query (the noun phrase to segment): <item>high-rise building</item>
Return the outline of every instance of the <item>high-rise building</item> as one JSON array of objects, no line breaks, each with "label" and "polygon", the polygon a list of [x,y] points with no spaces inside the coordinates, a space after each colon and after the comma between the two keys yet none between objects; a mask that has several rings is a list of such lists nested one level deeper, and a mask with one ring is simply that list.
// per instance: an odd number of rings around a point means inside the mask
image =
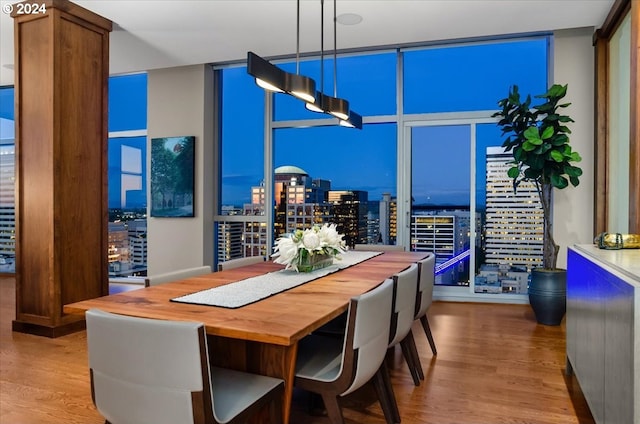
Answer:
[{"label": "high-rise building", "polygon": [[[274,198],[275,202],[274,233],[275,237],[314,225],[319,225],[332,220],[331,205],[326,201],[327,193],[330,189],[330,181],[318,179],[312,180],[306,171],[294,166],[282,166],[274,169]],[[264,222],[245,222],[242,241],[244,256],[267,255],[266,249],[267,239],[270,235]],[[265,193],[264,182],[259,186],[251,187],[251,199],[252,203],[243,205],[244,215],[264,215],[265,209]]]},{"label": "high-rise building", "polygon": [[328,202],[332,205],[333,221],[336,225],[338,232],[344,234],[344,239],[347,245],[352,247],[356,244],[367,243],[367,221],[368,199],[368,192],[359,190],[332,190],[328,192]]},{"label": "high-rise building", "polygon": [[130,221],[108,222],[108,250],[109,276],[116,277],[134,275],[146,275],[147,253],[147,228],[145,219],[135,219]]},{"label": "high-rise building", "polygon": [[397,201],[395,197],[392,197],[390,193],[383,193],[379,208],[379,224],[381,240],[380,240],[382,244],[396,244],[397,234]]},{"label": "high-rise building", "polygon": [[232,259],[244,257],[243,246],[243,242],[244,222],[225,221],[217,223],[217,243],[218,261],[221,262]]},{"label": "high-rise building", "polygon": [[381,242],[380,231],[380,222],[379,215],[371,211],[367,211],[367,239],[366,244],[376,244]]},{"label": "high-rise building", "polygon": [[[312,179],[307,172],[296,166],[282,166],[274,169],[274,197],[275,203],[274,230],[273,234],[276,238],[284,234],[326,223],[335,223],[339,232],[345,234],[345,241],[350,245],[367,242],[368,228],[367,214],[368,202],[368,192],[358,190],[331,190],[331,181],[321,179]],[[242,240],[244,256],[266,255],[267,238],[271,236],[264,222],[244,222]],[[243,211],[244,216],[264,215],[265,207],[265,188],[263,184],[251,188],[251,204],[244,204]],[[218,233],[219,243],[224,239],[226,243],[237,243],[237,238],[232,237],[230,227],[224,227],[225,234]],[[219,260],[226,260],[231,258],[219,258]]]},{"label": "high-rise building", "polygon": [[131,263],[134,268],[144,268],[146,271],[147,259],[147,223],[146,219],[135,219],[127,222],[129,245],[129,254]]},{"label": "high-rise building", "polygon": [[329,222],[331,217],[330,206],[326,201],[326,192],[330,187],[330,182],[325,180],[312,180],[306,171],[294,166],[282,166],[274,169],[275,188],[274,192],[276,207],[275,211],[274,224],[275,237],[314,225]]},{"label": "high-rise building", "polygon": [[243,240],[242,244],[245,257],[254,256],[268,256],[267,247],[267,239],[270,235],[272,231],[267,231],[267,226],[265,222],[246,222],[244,225]]},{"label": "high-rise building", "polygon": [[528,269],[542,265],[543,233],[543,213],[535,185],[529,182],[522,182],[514,193],[513,181],[507,174],[508,169],[512,166],[508,163],[513,160],[511,152],[505,153],[502,147],[487,147],[486,180],[486,210],[485,241],[486,263],[503,264],[523,266]]},{"label": "high-rise building", "polygon": [[129,242],[128,231],[125,222],[109,222],[108,227],[108,253],[109,275],[119,277],[121,270],[129,268]]},{"label": "high-rise building", "polygon": [[416,251],[433,252],[436,256],[436,265],[441,268],[436,283],[457,285],[469,283],[469,269],[470,229],[470,212],[459,210],[434,210],[423,214],[413,215],[411,221],[411,250]]}]

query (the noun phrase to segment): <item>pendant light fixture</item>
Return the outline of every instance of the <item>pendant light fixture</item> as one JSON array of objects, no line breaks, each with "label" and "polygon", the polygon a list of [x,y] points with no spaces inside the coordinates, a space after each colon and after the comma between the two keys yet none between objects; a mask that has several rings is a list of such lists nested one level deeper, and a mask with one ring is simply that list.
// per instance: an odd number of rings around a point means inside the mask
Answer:
[{"label": "pendant light fixture", "polygon": [[303,100],[307,109],[316,112],[326,113],[336,117],[340,125],[353,128],[362,129],[362,116],[350,109],[348,101],[337,97],[337,33],[336,0],[334,0],[333,20],[334,30],[334,61],[333,65],[334,79],[333,97],[323,93],[324,85],[324,0],[320,0],[321,4],[321,17],[320,21],[321,31],[320,84],[320,91],[316,91],[315,80],[300,74],[300,61],[299,57],[300,45],[300,0],[297,0],[296,33],[296,74],[289,73],[274,65],[252,52],[248,52],[247,61],[247,73],[255,77],[256,84],[266,90],[277,93],[286,93]]},{"label": "pendant light fixture", "polygon": [[251,75],[255,77],[255,81],[258,86],[266,90],[278,93],[285,93],[286,72],[254,53],[249,51],[247,54],[247,72]]},{"label": "pendant light fixture", "polygon": [[348,101],[341,99],[337,97],[337,31],[336,24],[337,20],[336,13],[336,4],[337,0],[334,0],[333,17],[334,39],[334,60],[333,64],[334,68],[334,87],[333,100],[328,106],[327,111],[331,114],[339,119],[344,120],[348,119],[349,111],[349,105]]},{"label": "pendant light fixture", "polygon": [[288,93],[306,102],[314,102],[316,99],[316,89],[314,80],[306,76],[300,75],[299,46],[300,42],[300,0],[297,0],[296,25],[296,74],[286,73],[286,79],[285,86]]},{"label": "pendant light fixture", "polygon": [[348,127],[351,128],[362,129],[362,116],[350,109],[348,118],[346,120],[342,120],[342,118],[339,122],[340,126]]},{"label": "pendant light fixture", "polygon": [[326,103],[325,96],[322,91],[324,88],[324,0],[321,0],[320,32],[321,36],[320,67],[320,91],[316,93],[316,97],[314,102],[306,102],[305,107],[309,110],[315,112],[321,113],[325,112],[324,105]]},{"label": "pendant light fixture", "polygon": [[[339,98],[326,95],[322,92],[319,92],[315,102],[306,102],[306,108],[312,111],[328,113],[341,119],[346,119],[348,115],[349,107],[348,101]],[[324,90],[324,0],[320,0],[321,4],[321,17],[320,21],[321,27],[321,52],[320,69],[321,75],[320,79],[321,83],[321,90]],[[335,55],[335,48],[334,51],[334,82],[335,80],[335,72],[336,68]],[[335,0],[334,1],[334,16],[335,14]],[[334,18],[334,27],[335,25],[335,16]],[[334,45],[335,43],[335,34],[334,36]]]},{"label": "pendant light fixture", "polygon": [[266,90],[277,93],[281,93],[285,92],[306,102],[314,102],[316,94],[315,80],[299,74],[299,42],[300,0],[297,0],[296,51],[296,74],[288,73],[252,52],[248,52],[247,63],[247,73],[255,77],[255,81],[257,85]]}]

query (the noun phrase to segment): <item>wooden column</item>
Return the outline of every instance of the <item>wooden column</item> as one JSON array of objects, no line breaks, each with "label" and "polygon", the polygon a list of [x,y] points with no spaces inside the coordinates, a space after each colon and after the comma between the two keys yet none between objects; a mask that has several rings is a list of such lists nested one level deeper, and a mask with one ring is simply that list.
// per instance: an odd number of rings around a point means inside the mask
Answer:
[{"label": "wooden column", "polygon": [[51,337],[57,337],[84,328],[83,317],[63,314],[63,305],[108,294],[107,232],[108,218],[107,175],[107,154],[108,60],[110,21],[66,0],[24,1],[25,7],[14,4],[15,61],[16,181],[16,318],[13,322],[13,330]]}]

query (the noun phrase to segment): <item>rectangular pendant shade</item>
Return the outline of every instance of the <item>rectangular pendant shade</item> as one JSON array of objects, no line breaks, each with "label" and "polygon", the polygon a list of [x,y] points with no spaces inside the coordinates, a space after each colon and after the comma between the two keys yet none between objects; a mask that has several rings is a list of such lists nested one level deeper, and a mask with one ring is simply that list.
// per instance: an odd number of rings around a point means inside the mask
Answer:
[{"label": "rectangular pendant shade", "polygon": [[351,110],[350,110],[348,118],[345,120],[340,120],[339,125],[351,128],[362,129],[363,122],[362,121],[362,116],[355,112]]},{"label": "rectangular pendant shade", "polygon": [[302,75],[289,73],[252,52],[247,52],[247,73],[253,76],[257,85],[266,90],[278,93],[286,93],[305,101],[307,109],[316,112],[326,113],[338,118],[340,125],[353,128],[362,129],[362,116],[350,110],[348,100],[326,95],[316,90],[315,80]]},{"label": "rectangular pendant shade", "polygon": [[316,102],[307,102],[305,106],[310,111],[325,113],[332,115],[341,120],[348,120],[350,111],[349,106],[349,102],[346,100],[326,95],[320,92],[316,93]]},{"label": "rectangular pendant shade", "polygon": [[321,92],[316,92],[315,99],[316,100],[312,101],[306,102],[305,107],[309,110],[314,112],[323,113],[327,113],[326,106],[328,102],[328,96],[327,96]]},{"label": "rectangular pendant shade", "polygon": [[306,102],[314,102],[316,98],[316,90],[315,81],[308,77],[298,74],[286,73],[285,86],[285,90],[290,94]]},{"label": "rectangular pendant shade", "polygon": [[348,118],[349,110],[349,102],[345,100],[340,98],[332,97],[328,96],[327,98],[328,102],[326,106],[326,112],[338,118],[339,119],[344,120]]},{"label": "rectangular pendant shade", "polygon": [[285,92],[286,80],[286,72],[252,52],[248,52],[247,57],[247,73],[255,77],[256,84],[264,89],[275,92]]}]

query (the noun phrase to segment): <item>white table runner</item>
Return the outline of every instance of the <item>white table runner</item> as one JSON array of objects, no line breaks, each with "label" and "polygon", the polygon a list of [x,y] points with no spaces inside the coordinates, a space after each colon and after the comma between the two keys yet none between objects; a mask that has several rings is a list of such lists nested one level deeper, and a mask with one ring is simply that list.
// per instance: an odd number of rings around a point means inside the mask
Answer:
[{"label": "white table runner", "polygon": [[300,273],[290,270],[281,270],[249,278],[236,282],[171,299],[171,301],[184,303],[197,304],[230,308],[238,308],[258,301],[308,282],[322,277],[367,260],[381,254],[383,252],[359,251],[349,251],[341,255],[341,260],[335,259],[333,265],[307,273]]}]

